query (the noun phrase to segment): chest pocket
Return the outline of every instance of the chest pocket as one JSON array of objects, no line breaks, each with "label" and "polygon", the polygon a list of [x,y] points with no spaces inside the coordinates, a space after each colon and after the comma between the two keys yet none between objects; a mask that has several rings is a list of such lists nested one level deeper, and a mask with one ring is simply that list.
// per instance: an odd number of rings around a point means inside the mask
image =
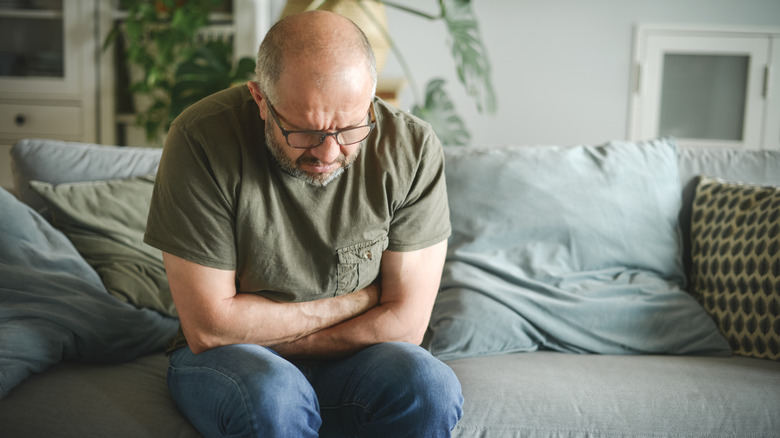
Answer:
[{"label": "chest pocket", "polygon": [[337,290],[335,295],[340,295],[353,292],[369,285],[378,275],[381,262],[382,252],[388,247],[388,240],[386,235],[376,240],[357,244],[342,248],[337,250],[338,256],[338,271]]}]

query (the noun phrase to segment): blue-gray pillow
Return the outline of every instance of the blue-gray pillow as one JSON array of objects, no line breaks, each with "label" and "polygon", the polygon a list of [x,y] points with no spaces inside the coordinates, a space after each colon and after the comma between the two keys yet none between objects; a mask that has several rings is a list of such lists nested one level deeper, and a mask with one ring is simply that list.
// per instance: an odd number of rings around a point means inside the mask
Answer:
[{"label": "blue-gray pillow", "polygon": [[45,209],[45,203],[29,186],[30,181],[41,181],[56,184],[75,182],[121,179],[156,173],[162,150],[161,148],[125,147],[34,138],[20,140],[11,148],[11,156],[15,189],[19,199],[37,211]]},{"label": "blue-gray pillow", "polygon": [[67,238],[33,210],[5,190],[0,189],[0,397],[4,396],[15,386],[32,373],[39,372],[64,359],[94,362],[118,362],[132,359],[140,355],[163,348],[176,333],[178,321],[150,310],[139,309],[117,300],[108,294],[96,272],[82,258]]},{"label": "blue-gray pillow", "polygon": [[446,150],[446,173],[453,231],[443,274],[442,287],[432,314],[430,349],[444,359],[540,349],[609,354],[654,353],[729,354],[728,346],[699,304],[684,291],[678,225],[681,196],[675,144],[668,139],[645,142],[615,142],[599,146],[555,147],[450,148]]}]

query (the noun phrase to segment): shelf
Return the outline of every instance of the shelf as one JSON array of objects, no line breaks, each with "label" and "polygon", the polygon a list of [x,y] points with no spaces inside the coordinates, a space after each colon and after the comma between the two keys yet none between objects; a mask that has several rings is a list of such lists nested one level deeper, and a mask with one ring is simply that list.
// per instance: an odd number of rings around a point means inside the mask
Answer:
[{"label": "shelf", "polygon": [[[213,12],[209,14],[209,22],[212,23],[228,22],[232,22],[233,18],[233,14],[226,12]],[[112,19],[118,21],[122,21],[126,20],[128,16],[128,12],[125,10],[120,10],[114,9],[112,12]]]},{"label": "shelf", "polygon": [[56,10],[33,10],[11,9],[0,9],[0,18],[13,18],[36,19],[58,20],[63,18],[63,12]]}]

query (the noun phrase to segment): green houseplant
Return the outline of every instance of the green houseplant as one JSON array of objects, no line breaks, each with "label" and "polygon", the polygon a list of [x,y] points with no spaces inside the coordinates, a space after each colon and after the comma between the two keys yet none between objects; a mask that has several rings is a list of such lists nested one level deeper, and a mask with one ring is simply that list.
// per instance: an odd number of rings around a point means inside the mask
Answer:
[{"label": "green houseplant", "polygon": [[255,68],[255,59],[247,57],[242,58],[234,66],[233,59],[233,46],[231,42],[220,39],[215,39],[208,41],[197,49],[176,68],[173,85],[170,90],[170,97],[171,101],[169,115],[171,121],[188,106],[207,96],[235,85],[242,84],[253,77]]},{"label": "green houseplant", "polygon": [[209,94],[251,77],[251,73],[254,69],[254,60],[247,58],[243,59],[235,66],[232,60],[232,43],[203,37],[198,34],[209,23],[209,13],[223,3],[219,0],[120,0],[119,7],[127,13],[126,19],[117,23],[105,40],[104,47],[114,44],[121,36],[128,65],[131,70],[129,92],[146,99],[138,99],[135,110],[137,124],[143,128],[148,141],[155,142],[165,132],[172,121],[186,106]]}]

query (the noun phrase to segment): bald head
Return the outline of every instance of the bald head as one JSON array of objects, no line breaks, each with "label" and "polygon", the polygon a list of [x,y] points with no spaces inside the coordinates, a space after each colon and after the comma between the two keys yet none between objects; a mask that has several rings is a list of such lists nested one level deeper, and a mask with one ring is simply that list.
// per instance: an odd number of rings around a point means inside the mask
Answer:
[{"label": "bald head", "polygon": [[363,32],[351,21],[337,14],[324,11],[311,11],[287,17],[275,24],[269,31],[259,49],[256,70],[256,81],[260,89],[274,104],[284,96],[284,83],[293,82],[295,87],[304,86],[324,89],[338,86],[345,81],[353,80],[355,75],[368,75],[376,90],[376,70],[373,52]]}]

